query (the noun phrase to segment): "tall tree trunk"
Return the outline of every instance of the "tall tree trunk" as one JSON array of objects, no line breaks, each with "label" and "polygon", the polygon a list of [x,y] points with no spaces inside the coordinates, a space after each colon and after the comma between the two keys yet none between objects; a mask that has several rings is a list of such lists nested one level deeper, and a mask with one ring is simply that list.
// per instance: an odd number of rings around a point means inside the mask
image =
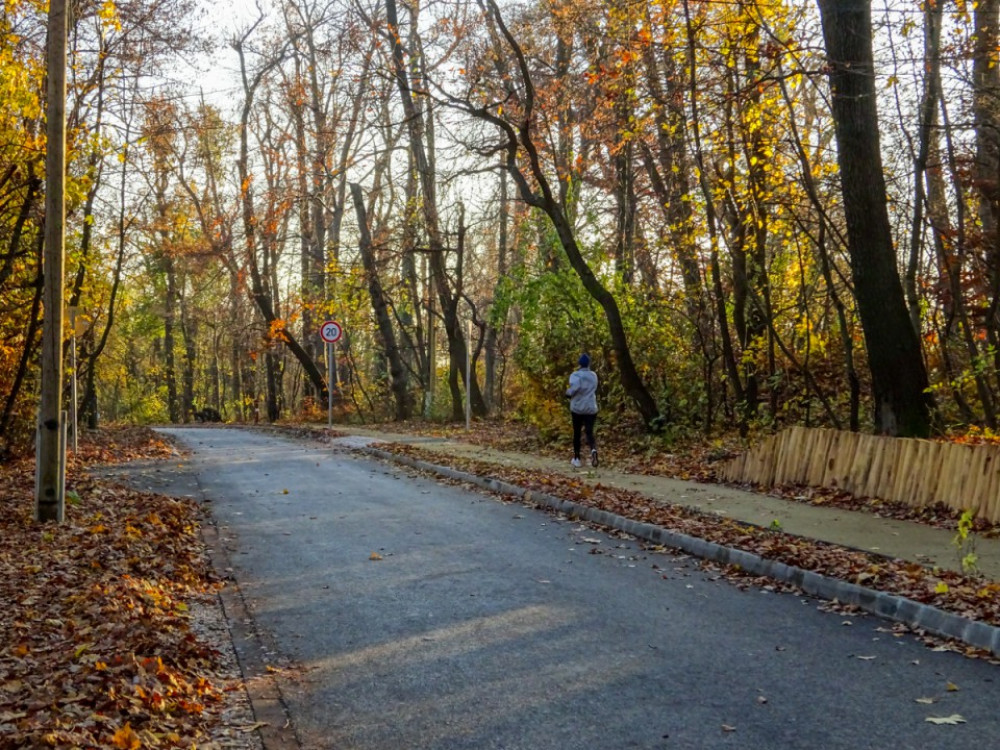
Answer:
[{"label": "tall tree trunk", "polygon": [[188,308],[187,297],[183,292],[185,285],[182,278],[182,293],[179,298],[180,308],[180,325],[184,348],[182,412],[182,421],[185,423],[189,422],[195,410],[194,392],[195,382],[197,328],[197,322],[191,319]]},{"label": "tall tree trunk", "polygon": [[409,345],[403,356],[408,368],[416,372],[422,388],[426,389],[428,383],[426,338],[423,313],[425,289],[422,294],[420,277],[418,273],[416,235],[417,186],[413,155],[411,151],[407,149],[407,168],[404,192],[404,204],[401,246],[402,258],[402,274],[406,297],[406,308],[411,317],[408,323],[413,329],[407,340]]},{"label": "tall tree trunk", "polygon": [[177,377],[175,353],[175,328],[177,313],[177,301],[176,274],[174,260],[170,254],[169,248],[164,248],[161,263],[166,278],[166,290],[164,316],[164,348],[165,376],[168,398],[168,416],[171,423],[177,423],[181,421],[181,417],[177,381]]},{"label": "tall tree trunk", "polygon": [[[435,175],[426,148],[424,132],[424,116],[415,103],[409,80],[399,33],[399,24],[395,0],[386,0],[386,13],[392,50],[393,69],[407,123],[410,147],[414,157],[422,191],[422,205],[429,246],[429,262],[434,285],[443,314],[452,366],[464,377],[466,352],[465,340],[457,314],[457,304],[447,276],[444,257],[446,250],[441,232],[436,195]],[[467,385],[471,398],[472,411],[478,416],[486,415],[486,407],[477,380],[474,376]],[[462,415],[461,397],[453,392],[452,413]]]},{"label": "tall tree trunk", "polygon": [[[984,292],[988,302],[984,325],[988,343],[993,349],[993,367],[996,386],[1000,389],[1000,61],[997,56],[1000,38],[1000,0],[980,0],[974,5],[975,45],[973,65],[973,107],[976,132],[976,156],[975,175],[979,196],[979,215],[983,229],[985,287]],[[994,410],[987,407],[987,413]]]},{"label": "tall tree trunk", "polygon": [[281,369],[280,358],[273,348],[269,348],[264,354],[265,368],[265,386],[267,417],[269,423],[274,423],[280,418],[282,407],[281,380]]},{"label": "tall tree trunk", "polygon": [[927,393],[928,379],[921,354],[919,340],[910,322],[896,263],[887,209],[887,198],[880,150],[875,87],[870,0],[818,0],[829,66],[833,116],[836,135],[851,268],[872,378],[876,430],[884,435],[925,436],[930,433],[930,405]]},{"label": "tall tree trunk", "polygon": [[[291,114],[294,128],[298,198],[299,250],[300,254],[300,289],[302,297],[302,315],[301,336],[304,350],[313,361],[319,362],[321,351],[316,334],[318,324],[315,312],[324,299],[321,280],[316,277],[312,222],[312,188],[309,178],[308,166],[310,158],[306,132],[303,96],[297,95],[292,103]],[[304,396],[318,401],[320,395],[308,373],[303,369]],[[301,58],[296,54],[295,61],[296,85],[302,85]]]},{"label": "tall tree trunk", "polygon": [[[15,377],[4,403],[3,409],[0,413],[0,437],[6,436],[13,422],[14,410],[18,395],[27,375],[30,362],[40,344],[38,334],[41,327],[41,309],[44,286],[42,261],[44,233],[40,226],[38,237],[38,263],[31,309],[28,319],[24,344]],[[7,452],[12,441],[8,438],[6,445],[0,446],[0,456]]]},{"label": "tall tree trunk", "polygon": [[[983,409],[983,413],[988,425],[995,425],[996,413],[986,374],[979,365],[983,356],[966,300],[967,288],[965,279],[970,256],[967,207],[964,198],[964,176],[960,166],[946,102],[942,97],[941,109],[947,148],[947,159],[952,185],[958,198],[955,202],[956,214],[954,233],[949,233],[949,241],[942,240],[940,248],[942,268],[946,270],[950,296],[950,307],[947,311],[945,330],[950,335],[956,323],[967,353],[966,368],[971,371]],[[965,398],[957,388],[953,393],[960,408],[965,412],[969,407]],[[950,367],[950,357],[945,357],[945,365]],[[942,221],[938,226],[943,230],[947,225]],[[942,205],[939,198],[934,205]]]},{"label": "tall tree trunk", "polygon": [[[711,289],[721,344],[723,364],[730,386],[733,390],[737,403],[745,402],[745,393],[737,364],[727,313],[727,302],[722,283],[719,255],[719,218],[713,191],[708,181],[701,136],[701,119],[697,80],[696,35],[692,19],[689,0],[683,0],[685,23],[687,63],[687,92],[691,114],[690,134],[692,138],[700,190],[704,201],[710,248],[709,269],[711,280]],[[741,432],[745,434],[747,430],[746,422],[741,414],[740,423]]]},{"label": "tall tree trunk", "polygon": [[660,51],[647,44],[644,53],[647,85],[657,106],[654,110],[656,154],[648,143],[640,142],[644,165],[663,217],[660,232],[669,245],[680,267],[685,308],[693,324],[694,342],[703,357],[704,387],[706,395],[705,431],[710,431],[713,422],[714,364],[718,358],[717,343],[713,337],[712,316],[702,272],[696,253],[692,205],[689,199],[691,167],[688,146],[688,128],[684,102],[687,93],[683,74],[672,51],[665,46]]},{"label": "tall tree trunk", "polygon": [[229,357],[231,373],[231,385],[236,413],[236,418],[246,422],[255,410],[256,404],[249,403],[249,392],[245,385],[243,360],[241,356],[245,351],[241,344],[239,336],[233,336],[230,343]]},{"label": "tall tree trunk", "polygon": [[908,259],[904,279],[904,289],[910,314],[911,324],[919,337],[921,331],[920,297],[917,288],[917,283],[923,246],[924,216],[927,200],[925,187],[928,162],[937,116],[937,108],[940,95],[940,46],[943,12],[943,2],[927,2],[924,7],[924,47],[925,67],[922,93],[918,116],[917,142],[914,155],[914,174],[913,178],[914,194]]},{"label": "tall tree trunk", "polygon": [[221,414],[223,410],[223,402],[224,396],[220,370],[221,348],[221,338],[220,329],[217,328],[213,330],[212,343],[212,353],[209,376],[212,397],[211,404]]},{"label": "tall tree trunk", "polygon": [[989,248],[994,249],[997,243],[998,215],[1000,211],[1000,99],[1000,69],[997,58],[998,30],[1000,19],[1000,0],[978,0],[974,6],[975,43],[973,61],[973,111],[976,140],[975,183],[978,196],[979,217],[983,228],[984,240]]},{"label": "tall tree trunk", "polygon": [[[748,165],[747,183],[749,198],[745,211],[746,221],[751,227],[748,260],[748,281],[751,292],[751,305],[748,317],[748,346],[752,346],[762,337],[767,336],[768,376],[775,376],[775,346],[779,343],[775,334],[767,260],[767,251],[770,229],[770,196],[767,167],[770,157],[764,126],[748,122],[743,118],[742,129],[748,134],[742,144],[744,160]],[[762,102],[760,81],[761,77],[760,59],[766,54],[760,42],[760,27],[754,24],[752,31],[745,43],[748,48],[745,56],[741,95],[746,97],[752,105],[752,111],[766,123],[770,118]],[[756,365],[747,365],[748,406],[752,413],[756,413],[760,380]],[[770,414],[777,420],[777,390],[771,388]]]},{"label": "tall tree trunk", "polygon": [[576,238],[574,229],[545,172],[532,129],[535,116],[535,92],[530,71],[523,50],[507,27],[494,0],[482,0],[489,9],[490,18],[515,59],[519,86],[523,86],[522,116],[515,126],[488,109],[464,103],[460,105],[471,115],[490,123],[503,133],[505,140],[500,146],[506,154],[506,167],[517,187],[521,198],[526,204],[542,211],[550,220],[571,265],[588,294],[600,305],[605,315],[620,380],[625,393],[631,398],[647,427],[659,429],[662,421],[657,403],[648,390],[634,362],[620,310],[614,296],[598,279],[584,257]]},{"label": "tall tree trunk", "polygon": [[398,421],[408,419],[411,413],[411,405],[406,376],[406,370],[401,357],[384,292],[379,279],[361,186],[353,182],[350,187],[356,213],[359,231],[359,248],[366,274],[370,297],[385,355],[388,362],[391,387],[395,402],[395,416]]},{"label": "tall tree trunk", "polygon": [[[127,154],[121,165],[121,178],[118,185],[117,248],[117,252],[108,304],[106,320],[100,337],[87,353],[85,372],[85,381],[82,399],[81,419],[85,421],[90,429],[97,429],[99,422],[98,403],[96,389],[96,363],[105,348],[116,319],[116,308],[123,271],[127,244],[127,235],[130,223],[126,218],[126,204],[129,173]],[[127,142],[130,131],[130,123],[126,123],[124,134]],[[92,327],[90,333],[91,337],[96,335]]]},{"label": "tall tree trunk", "polygon": [[36,200],[39,195],[42,181],[39,175],[38,160],[26,164],[27,174],[24,197],[16,219],[9,235],[6,252],[1,255],[3,262],[0,266],[0,287],[4,286],[14,270],[14,261],[19,255],[26,254],[21,249],[21,242],[26,224],[32,212],[36,207]]},{"label": "tall tree trunk", "polygon": [[[280,57],[276,57],[250,78],[246,68],[244,49],[245,38],[234,41],[233,46],[239,56],[245,98],[242,106],[239,133],[239,155],[237,161],[237,171],[242,188],[240,198],[241,214],[245,238],[245,253],[251,281],[250,294],[265,322],[269,327],[278,320],[271,297],[267,292],[257,257],[257,229],[259,223],[254,204],[253,180],[250,174],[248,131],[249,119],[256,91],[264,75],[280,61]],[[331,391],[317,365],[290,331],[285,328],[282,338],[284,343],[300,363],[312,381],[313,385],[325,400],[331,397]]]},{"label": "tall tree trunk", "polygon": [[[7,436],[14,420],[14,410],[31,362],[36,353],[39,342],[37,335],[41,322],[40,311],[43,293],[42,263],[44,230],[38,227],[38,266],[32,298],[31,310],[25,324],[24,343],[15,376],[4,401],[3,409],[0,413],[0,437]],[[36,206],[42,182],[33,162],[26,164],[27,176],[24,197],[8,239],[6,251],[2,255],[3,262],[0,266],[0,289],[13,273],[15,259],[29,253],[21,248],[25,225]],[[8,437],[5,445],[0,445],[0,455],[10,448],[11,441]]]},{"label": "tall tree trunk", "polygon": [[817,215],[818,230],[815,245],[823,277],[827,285],[828,293],[836,311],[844,353],[845,367],[850,393],[850,411],[849,422],[851,431],[858,431],[860,427],[860,400],[861,386],[855,363],[854,350],[854,339],[847,308],[835,283],[833,265],[828,248],[827,237],[830,222],[826,210],[826,205],[819,194],[814,177],[814,168],[802,140],[794,114],[795,109],[788,87],[787,77],[781,74],[779,83],[784,101],[793,115],[789,120],[789,128],[800,166],[801,180],[813,209]]},{"label": "tall tree trunk", "polygon": [[614,250],[615,271],[625,286],[631,286],[634,280],[637,206],[635,186],[635,138],[634,131],[636,94],[636,67],[630,49],[635,28],[632,3],[624,3],[618,15],[614,14],[609,24],[609,29],[621,51],[623,62],[615,83],[614,120],[615,133],[609,142],[613,144],[612,162],[614,178],[613,193],[616,205],[616,230]]},{"label": "tall tree trunk", "polygon": [[[558,116],[560,125],[557,130],[554,158],[558,178],[559,202],[564,208],[570,223],[574,223],[576,218],[577,196],[573,194],[578,186],[576,179],[578,175],[573,166],[573,158],[574,146],[571,125],[574,119],[571,96],[569,92],[570,82],[570,67],[574,51],[574,30],[571,24],[560,23],[557,14],[554,19],[557,25],[556,42],[555,75],[562,88],[558,105]],[[552,252],[552,248],[546,247],[547,255],[544,260],[544,267],[554,271],[558,266],[558,255]]]},{"label": "tall tree trunk", "polygon": [[[489,409],[493,411],[497,405],[496,380],[497,357],[499,344],[499,329],[504,329],[507,321],[499,319],[497,303],[497,297],[505,281],[507,273],[508,218],[508,195],[507,174],[505,170],[501,170],[499,176],[499,200],[497,246],[497,281],[493,289],[493,296],[485,340],[485,373],[484,377],[486,402]],[[501,308],[506,315],[507,303],[504,299]]]},{"label": "tall tree trunk", "polygon": [[[633,283],[635,264],[636,205],[634,164],[634,145],[631,137],[625,137],[618,145],[613,159],[615,179],[614,195],[616,203],[616,233],[614,255],[616,272],[627,287]],[[632,113],[631,108],[627,103],[620,103],[616,108],[618,112],[618,120],[625,129]]]}]

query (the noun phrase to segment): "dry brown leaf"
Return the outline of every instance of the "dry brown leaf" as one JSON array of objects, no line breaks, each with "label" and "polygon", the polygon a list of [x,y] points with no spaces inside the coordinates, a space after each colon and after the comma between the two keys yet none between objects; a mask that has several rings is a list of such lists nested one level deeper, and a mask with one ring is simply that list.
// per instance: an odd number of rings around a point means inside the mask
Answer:
[{"label": "dry brown leaf", "polygon": [[[98,747],[119,748],[208,746],[206,727],[218,721],[224,686],[215,676],[218,655],[191,631],[187,602],[211,592],[216,585],[198,530],[199,507],[193,499],[176,499],[115,486],[82,473],[84,464],[166,456],[174,451],[146,429],[91,432],[67,468],[67,503],[65,524],[39,527],[32,520],[33,473],[28,465],[0,465],[0,602],[0,632],[7,634],[10,652],[18,656],[0,682],[0,720],[4,747]],[[133,729],[136,716],[142,716],[142,729]]]}]

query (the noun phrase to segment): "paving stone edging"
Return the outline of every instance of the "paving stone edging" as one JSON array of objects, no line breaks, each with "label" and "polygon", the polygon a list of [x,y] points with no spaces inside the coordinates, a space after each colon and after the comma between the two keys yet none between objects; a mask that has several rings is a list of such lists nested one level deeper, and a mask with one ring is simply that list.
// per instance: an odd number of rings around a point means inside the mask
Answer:
[{"label": "paving stone edging", "polygon": [[819,598],[856,606],[869,613],[922,630],[937,636],[953,639],[1000,656],[1000,627],[974,620],[900,596],[883,592],[762,557],[752,552],[729,547],[677,532],[652,524],[640,522],[609,512],[491,478],[476,475],[368,446],[353,449],[418,469],[433,472],[452,479],[469,483],[576,516],[587,521],[619,530],[641,539],[683,551],[690,555],[725,565],[735,565],[752,575],[769,577],[801,588],[805,593]]},{"label": "paving stone edging", "polygon": [[[201,524],[201,534],[216,574],[226,583],[218,592],[234,653],[243,677],[243,682],[256,724],[254,730],[265,750],[300,750],[301,746],[298,741],[290,712],[275,676],[267,671],[268,664],[261,656],[259,649],[260,638],[238,582],[232,575],[232,560],[226,548],[214,518],[210,516]],[[206,498],[202,491],[202,501]]]}]

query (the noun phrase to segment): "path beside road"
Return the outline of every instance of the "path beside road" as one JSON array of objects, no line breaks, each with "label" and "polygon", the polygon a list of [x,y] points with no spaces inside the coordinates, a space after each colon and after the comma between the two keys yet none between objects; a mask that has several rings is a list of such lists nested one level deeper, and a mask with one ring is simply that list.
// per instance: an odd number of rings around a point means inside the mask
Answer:
[{"label": "path beside road", "polygon": [[[361,427],[337,425],[336,429],[365,440],[403,443],[425,451],[500,463],[505,465],[575,476],[581,481],[635,491],[657,502],[679,505],[766,527],[777,521],[784,532],[944,569],[960,570],[959,553],[954,543],[955,532],[915,522],[878,517],[868,512],[815,505],[718,485],[653,476],[623,473],[610,468],[573,469],[568,463],[543,456],[500,450],[462,441],[460,437],[434,438]],[[1000,580],[1000,538],[976,538],[975,547],[980,571],[991,580]]]}]

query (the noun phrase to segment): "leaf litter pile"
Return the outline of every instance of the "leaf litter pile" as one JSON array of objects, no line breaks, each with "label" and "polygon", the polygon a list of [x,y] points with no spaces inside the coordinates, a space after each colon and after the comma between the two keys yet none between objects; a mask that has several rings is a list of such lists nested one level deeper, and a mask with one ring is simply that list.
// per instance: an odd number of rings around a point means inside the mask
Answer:
[{"label": "leaf litter pile", "polygon": [[220,653],[192,629],[191,607],[200,606],[217,587],[199,537],[198,508],[194,502],[115,487],[85,475],[86,464],[177,455],[148,430],[107,430],[90,436],[68,468],[66,522],[60,525],[34,523],[33,464],[24,462],[0,469],[0,620],[0,748],[81,747],[126,748],[223,747],[215,737],[229,692],[241,686],[238,680],[220,672]]},{"label": "leaf litter pile", "polygon": [[[879,556],[752,525],[678,506],[653,501],[641,494],[600,484],[590,484],[567,476],[511,467],[503,464],[441,453],[400,443],[380,444],[381,449],[429,462],[448,466],[480,476],[494,478],[531,490],[545,493],[726,546],[742,549],[790,565],[904,597],[1000,627],[1000,582],[950,571],[928,568],[919,564]],[[727,573],[745,581],[738,568],[731,568]],[[968,655],[978,655],[975,649],[962,647]]]}]

